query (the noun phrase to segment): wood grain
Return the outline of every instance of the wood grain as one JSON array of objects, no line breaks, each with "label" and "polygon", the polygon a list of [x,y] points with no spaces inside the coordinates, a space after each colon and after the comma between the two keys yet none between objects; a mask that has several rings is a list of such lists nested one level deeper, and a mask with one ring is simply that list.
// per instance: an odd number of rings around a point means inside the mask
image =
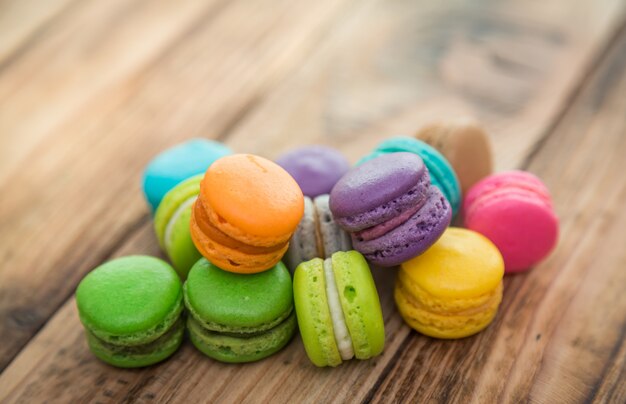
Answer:
[{"label": "wood grain", "polygon": [[[140,225],[148,226],[149,218],[139,187],[142,167],[160,150],[184,139],[195,136],[214,137],[223,132],[283,76],[296,67],[344,10],[348,2],[237,1],[224,3],[218,8],[208,6],[207,15],[199,14],[193,25],[171,30],[182,33],[160,52],[155,45],[149,67],[137,70],[137,65],[148,61],[140,58],[118,65],[120,77],[99,84],[107,87],[98,92],[93,87],[90,99],[82,99],[81,84],[73,85],[73,76],[61,69],[40,83],[45,88],[67,74],[70,97],[62,90],[51,94],[51,103],[59,96],[73,105],[62,123],[56,123],[57,108],[45,108],[48,100],[38,95],[24,104],[30,112],[35,109],[52,116],[45,135],[33,134],[34,144],[19,161],[20,168],[0,183],[0,192],[11,193],[11,198],[0,199],[0,255],[3,265],[0,275],[0,337],[0,368],[4,367],[59,306],[66,300],[84,273],[110,255]],[[113,44],[103,43],[87,35],[88,40],[77,39],[81,46],[130,50],[125,42],[112,37]],[[50,68],[74,62],[71,52],[60,56]],[[86,68],[84,73],[98,74],[97,68],[108,72],[108,64],[102,63]],[[14,81],[4,72],[1,88],[14,87]],[[166,9],[153,12],[166,19],[171,3],[166,1]],[[105,35],[106,29],[98,24],[93,31]],[[30,138],[21,136],[18,141],[28,143]],[[134,30],[131,19],[126,29]],[[133,13],[122,9],[117,14]],[[146,7],[157,7],[146,1]]]},{"label": "wood grain", "polygon": [[[625,273],[621,264],[626,262],[626,235],[623,230],[626,218],[621,209],[626,196],[626,178],[614,175],[626,168],[623,156],[626,151],[626,117],[615,112],[626,109],[626,30],[622,30],[618,40],[602,65],[576,99],[547,141],[532,159],[528,168],[543,178],[551,190],[561,222],[561,236],[557,252],[528,275],[506,277],[503,305],[494,326],[477,336],[458,342],[432,341],[428,349],[420,349],[423,337],[410,337],[410,344],[386,377],[374,399],[390,397],[407,400],[459,401],[471,396],[476,402],[582,402],[596,398],[602,401],[609,398],[611,388],[621,389],[615,374],[612,383],[605,381],[604,372],[620,373],[623,362],[626,322]],[[607,383],[605,396],[598,398],[598,384]],[[430,388],[433,384],[447,389]]]},{"label": "wood grain", "polygon": [[159,54],[176,42],[190,27],[199,23],[219,5],[218,1],[203,2],[195,0],[172,1],[138,1],[130,7],[127,1],[87,1],[68,8],[59,13],[39,39],[5,62],[0,81],[0,100],[4,100],[0,113],[0,130],[11,135],[0,138],[0,181],[20,169],[25,156],[69,117],[82,109],[87,101],[99,98],[106,89],[117,86],[143,70],[157,59]]},{"label": "wood grain", "polygon": [[44,35],[46,31],[63,12],[72,5],[72,0],[52,0],[44,2],[36,0],[2,0],[0,4],[0,71],[30,46],[35,43]]},{"label": "wood grain", "polygon": [[[9,264],[0,269],[0,337],[9,344],[0,347],[0,358],[7,363],[36,331],[35,335],[0,376],[0,402],[79,401],[222,401],[439,401],[624,402],[626,312],[623,272],[626,216],[620,210],[626,195],[623,158],[625,152],[626,34],[623,27],[624,2],[475,2],[464,4],[367,1],[348,3],[284,3],[268,8],[269,3],[232,2],[211,8],[206,19],[189,19],[193,27],[171,29],[172,37],[155,46],[153,55],[118,64],[118,75],[93,86],[83,102],[68,106],[61,123],[43,129],[35,146],[26,146],[14,163],[29,161],[28,170],[12,171],[0,188],[14,193],[0,202],[0,259]],[[386,323],[385,354],[368,362],[351,361],[336,369],[317,369],[310,364],[298,338],[279,354],[258,363],[230,366],[202,357],[188,342],[169,362],[143,370],[118,370],[100,363],[88,352],[72,298],[66,298],[85,272],[104,259],[129,253],[160,254],[137,185],[141,168],[154,152],[187,136],[217,135],[235,148],[272,156],[293,145],[314,142],[336,145],[354,159],[386,135],[411,132],[426,119],[459,113],[470,113],[482,119],[493,134],[500,169],[524,165],[549,182],[562,223],[562,237],[555,255],[527,275],[507,277],[504,302],[494,325],[474,337],[456,341],[436,341],[411,332],[396,314],[390,294],[396,271],[375,271]],[[83,72],[99,71],[97,63]],[[122,43],[112,47],[124,55]],[[76,86],[73,97],[82,97]]]},{"label": "wood grain", "polygon": [[[412,134],[425,122],[457,115],[472,115],[484,123],[497,148],[496,168],[503,169],[519,166],[562,111],[599,52],[598,45],[611,37],[624,14],[625,3],[609,1],[596,8],[597,3],[577,2],[537,2],[529,9],[528,2],[503,2],[463,3],[453,6],[432,2],[415,7],[413,1],[397,1],[390,7],[386,2],[371,2],[369,9],[347,21],[331,42],[319,47],[316,57],[297,74],[271,94],[263,104],[238,124],[228,142],[234,146],[273,157],[290,148],[305,143],[324,143],[342,148],[355,161],[385,136]],[[375,40],[363,40],[365,28],[377,33]],[[277,117],[274,111],[285,111]],[[585,29],[578,23],[585,20]],[[248,134],[252,131],[257,135],[252,138]]]}]

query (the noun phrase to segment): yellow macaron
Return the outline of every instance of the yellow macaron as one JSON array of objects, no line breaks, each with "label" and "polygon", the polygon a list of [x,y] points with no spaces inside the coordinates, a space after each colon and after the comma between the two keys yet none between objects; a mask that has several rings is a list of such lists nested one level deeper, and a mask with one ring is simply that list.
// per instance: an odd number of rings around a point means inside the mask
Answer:
[{"label": "yellow macaron", "polygon": [[451,339],[465,337],[476,333],[487,327],[495,316],[502,297],[502,280],[504,272],[504,263],[499,250],[488,239],[476,232],[466,229],[450,227],[434,245],[423,254],[402,264],[396,284],[394,296],[399,312],[407,324],[421,333],[432,337]]}]

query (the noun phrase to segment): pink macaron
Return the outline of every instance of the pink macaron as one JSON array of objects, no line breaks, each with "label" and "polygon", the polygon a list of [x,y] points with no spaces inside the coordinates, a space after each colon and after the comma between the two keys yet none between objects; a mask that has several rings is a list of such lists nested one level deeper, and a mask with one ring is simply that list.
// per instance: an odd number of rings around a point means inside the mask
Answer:
[{"label": "pink macaron", "polygon": [[510,171],[492,175],[483,179],[470,188],[464,201],[463,208],[465,226],[484,235],[496,245],[502,254],[505,264],[505,270],[508,274],[527,270],[545,258],[554,248],[557,242],[559,230],[558,219],[554,211],[549,191],[540,179],[530,173],[521,171]]}]

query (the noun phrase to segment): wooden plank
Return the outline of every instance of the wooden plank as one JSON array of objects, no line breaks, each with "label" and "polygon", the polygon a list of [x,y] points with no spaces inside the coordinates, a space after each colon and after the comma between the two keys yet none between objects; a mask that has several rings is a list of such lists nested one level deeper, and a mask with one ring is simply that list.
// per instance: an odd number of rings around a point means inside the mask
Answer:
[{"label": "wooden plank", "polygon": [[[494,372],[501,369],[521,376],[519,365],[511,364],[507,338],[511,338],[518,349],[524,350],[526,331],[531,319],[524,314],[528,306],[534,307],[548,290],[550,280],[559,270],[554,264],[568,254],[579,234],[571,230],[573,213],[564,212],[564,200],[557,191],[557,202],[564,221],[564,240],[553,258],[527,276],[507,279],[507,297],[496,324],[476,337],[454,342],[435,341],[410,332],[395,313],[390,293],[395,271],[375,271],[386,321],[387,347],[383,356],[367,362],[352,361],[336,369],[316,369],[308,361],[299,341],[295,341],[279,354],[259,363],[243,365],[225,365],[203,358],[188,344],[171,360],[161,365],[139,371],[124,371],[105,366],[92,357],[85,346],[72,299],[67,301],[0,378],[6,391],[0,399],[36,401],[52,394],[67,399],[157,400],[218,401],[281,399],[287,401],[358,400],[366,398],[452,398],[463,392],[482,397],[502,396],[507,387],[505,373]],[[409,116],[423,107],[422,118],[440,110],[479,110],[479,101],[468,102],[460,90],[431,90],[440,84],[423,70],[419,75],[425,93],[432,91],[434,102],[416,101],[408,94],[402,99],[401,84],[391,85],[393,96],[387,98],[390,118],[384,105],[365,77],[358,80],[349,74],[368,67],[358,55],[374,41],[362,32],[382,32],[372,54],[405,40],[415,45],[424,31],[410,31],[427,21],[429,27],[446,21],[451,31],[459,19],[436,20],[444,16],[457,15],[468,10],[451,8],[410,12],[409,4],[380,2],[364,4],[350,14],[301,70],[272,93],[237,130],[231,144],[271,156],[290,144],[295,134],[302,135],[298,143],[315,140],[339,145],[354,158],[386,134],[382,128],[419,122]],[[567,38],[567,51],[559,51],[543,69],[548,73],[527,86],[532,89],[559,74],[551,69],[561,69],[567,64],[563,55],[577,54],[571,67],[580,77],[593,57],[595,47],[600,46],[619,21],[619,13],[591,15],[590,39],[581,34],[588,46],[571,38],[580,27],[562,22],[563,27],[548,27]],[[560,87],[552,93],[527,100],[554,106],[550,114],[541,115],[546,121],[531,123],[534,128],[548,128],[575,86],[574,78],[560,81]],[[148,224],[138,226],[115,255],[133,252],[156,253],[156,246]],[[494,122],[508,122],[502,127],[515,132],[515,113],[483,107],[482,118],[495,128]],[[515,154],[508,142],[496,139],[496,152],[509,151],[516,161],[522,161],[542,133],[539,129]],[[389,58],[392,71],[408,72],[421,63],[408,58]],[[582,158],[570,162],[570,182],[583,161],[597,162],[582,149],[574,149]],[[457,38],[469,37],[486,20],[501,18],[502,10],[495,10],[496,16],[488,18],[475,17],[475,30],[460,31]],[[567,286],[554,291],[553,301],[567,300],[577,289]],[[345,72],[333,78],[328,59],[346,68]],[[301,107],[292,119],[293,109],[276,94],[294,97],[289,99]],[[487,365],[492,367],[490,384],[482,380],[480,374]],[[607,138],[602,150],[621,147],[612,136]],[[601,213],[614,208],[615,194],[611,193],[606,206],[599,206]],[[366,117],[365,125],[373,125],[371,130],[355,126],[357,116]],[[83,383],[70,391],[62,387],[79,377]],[[377,104],[366,111],[351,108],[366,105],[364,98]],[[360,128],[367,134],[365,144],[355,141]],[[272,128],[279,130],[285,145],[270,135]],[[546,171],[551,187],[556,187],[557,177]],[[553,332],[539,338],[543,345],[555,336]],[[614,380],[620,381],[619,368],[609,371]],[[614,391],[610,379],[600,391]],[[533,351],[529,355],[534,360],[547,360]],[[260,119],[261,111],[271,114],[272,119]],[[244,138],[244,128],[258,136]],[[588,197],[581,200],[579,207],[593,202]],[[269,124],[266,134],[264,126],[254,127],[253,122]],[[578,135],[589,122],[583,120],[578,128]],[[431,52],[442,47],[442,41],[433,45]],[[533,170],[543,174],[543,168],[534,166]],[[479,7],[474,14],[487,13]],[[526,379],[518,381],[520,386],[526,386]],[[475,379],[465,377],[470,370]],[[345,115],[329,117],[343,111]],[[128,198],[127,203],[140,203]],[[490,341],[497,337],[499,344]]]},{"label": "wooden plank", "polygon": [[14,58],[18,56],[25,47],[37,40],[43,35],[48,27],[53,23],[55,19],[60,17],[72,2],[71,0],[51,0],[47,1],[33,0],[4,0],[0,2],[0,70]]},{"label": "wooden plank", "polygon": [[402,401],[450,401],[472,399],[477,402],[584,402],[596,398],[603,402],[622,402],[616,397],[623,396],[626,317],[625,273],[623,267],[626,257],[626,234],[623,230],[626,225],[623,203],[626,197],[626,179],[622,174],[626,168],[623,157],[626,152],[626,120],[623,112],[626,106],[626,29],[623,29],[610,54],[544,145],[532,159],[529,169],[542,177],[551,189],[561,222],[561,238],[557,251],[545,262],[526,275],[506,277],[502,308],[493,326],[477,336],[456,342],[430,341],[425,349],[425,337],[410,335],[406,349],[386,375],[379,391],[371,396],[374,400],[392,397]]},{"label": "wooden plank", "polygon": [[[160,150],[184,139],[195,136],[215,137],[223,132],[275,83],[300,63],[350,1],[314,2],[284,0],[251,2],[241,1],[225,2],[209,16],[197,15],[197,24],[185,27],[175,43],[152,58],[150,67],[139,71],[119,67],[119,77],[106,83],[78,108],[70,107],[64,121],[45,128],[48,132],[21,158],[16,170],[0,184],[0,191],[12,195],[0,201],[0,258],[3,264],[0,274],[0,338],[0,368],[4,367],[70,294],[84,273],[110,255],[129,234],[142,225],[149,226],[149,217],[139,189],[142,167]],[[95,74],[108,74],[109,64],[101,60],[91,68],[85,68]],[[151,28],[142,12],[134,16],[146,28]],[[61,52],[55,65],[75,59]],[[129,32],[136,32],[131,20],[126,26]],[[68,85],[80,99],[78,86]],[[63,102],[73,103],[78,99],[71,96]],[[57,96],[64,98],[61,91],[52,95],[51,102]],[[157,9],[159,19],[165,11]],[[164,2],[179,8],[178,3]]]},{"label": "wooden plank", "polygon": [[[526,1],[467,3],[453,5],[430,2],[417,6],[411,1],[395,2],[391,5],[374,3],[360,21],[346,22],[343,27],[299,73],[279,88],[258,108],[237,126],[229,141],[234,147],[273,157],[294,146],[307,143],[324,143],[342,148],[354,161],[372,148],[385,136],[414,133],[424,122],[462,115],[471,115],[483,122],[493,137],[497,150],[495,167],[502,169],[518,166],[558,116],[596,55],[598,48],[612,33],[623,17],[625,6],[623,2],[609,0],[600,4],[592,1],[574,2],[563,0],[555,2],[536,2],[531,5]],[[376,38],[363,39],[364,27],[370,32],[376,32]],[[247,136],[252,130],[255,138]]]},{"label": "wooden plank", "polygon": [[75,5],[62,13],[38,40],[11,60],[0,72],[0,131],[12,135],[0,137],[0,182],[22,168],[23,158],[57,127],[84,108],[85,102],[98,98],[107,90],[120,84],[144,70],[166,49],[181,38],[190,27],[201,22],[221,3],[217,1],[184,0],[175,3],[165,0],[132,2],[115,0],[111,1],[89,1]]}]

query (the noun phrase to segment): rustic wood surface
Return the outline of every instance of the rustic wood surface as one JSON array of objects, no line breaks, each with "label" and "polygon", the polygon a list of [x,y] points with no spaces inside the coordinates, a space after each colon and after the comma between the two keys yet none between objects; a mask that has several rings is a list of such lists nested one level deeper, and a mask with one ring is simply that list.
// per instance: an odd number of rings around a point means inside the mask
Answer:
[{"label": "rustic wood surface", "polygon": [[[626,4],[623,0],[483,1],[451,2],[403,0],[326,1],[166,0],[0,0],[0,307],[0,402],[259,402],[392,401],[403,402],[626,402],[626,73]],[[72,294],[83,275],[106,259],[132,253],[160,255],[139,185],[142,168],[156,152],[192,136],[216,138],[241,151],[272,157],[295,145],[321,143],[338,147],[354,161],[385,136],[413,132],[426,121],[469,114],[482,121],[492,136],[498,169],[525,168],[541,176],[551,189],[562,226],[560,243],[551,257],[527,274],[506,277],[503,303],[494,323],[479,335],[456,341],[440,341],[419,335],[404,325],[396,312],[391,293],[396,270],[374,271],[385,317],[387,341],[384,355],[369,361],[351,361],[335,369],[317,369],[307,359],[299,337],[279,354],[255,364],[225,365],[202,356],[187,342],[168,362],[142,370],[119,370],[100,363],[88,352]]]}]

